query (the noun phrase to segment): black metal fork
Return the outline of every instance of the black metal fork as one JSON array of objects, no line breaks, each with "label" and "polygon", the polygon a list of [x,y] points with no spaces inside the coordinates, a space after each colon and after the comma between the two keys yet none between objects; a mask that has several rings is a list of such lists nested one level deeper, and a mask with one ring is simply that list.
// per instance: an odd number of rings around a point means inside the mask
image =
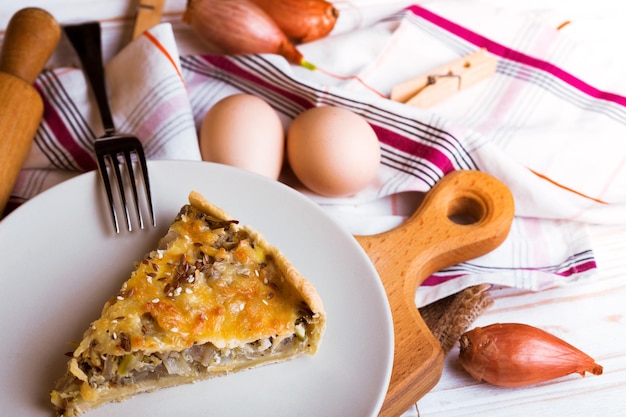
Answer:
[{"label": "black metal fork", "polygon": [[[143,146],[136,136],[116,132],[107,97],[101,45],[101,30],[99,22],[90,22],[82,24],[65,26],[64,30],[78,55],[95,97],[101,117],[105,133],[94,141],[94,148],[101,177],[105,187],[116,233],[120,232],[119,222],[114,200],[109,169],[114,172],[120,199],[123,209],[128,231],[132,231],[131,218],[129,212],[122,172],[119,165],[125,165],[132,191],[133,199],[140,228],[145,228],[137,188],[138,179],[143,179],[146,200],[153,226],[157,226],[155,216],[150,188],[148,171]],[[136,176],[133,166],[132,154],[136,156],[141,172],[141,176]]]}]

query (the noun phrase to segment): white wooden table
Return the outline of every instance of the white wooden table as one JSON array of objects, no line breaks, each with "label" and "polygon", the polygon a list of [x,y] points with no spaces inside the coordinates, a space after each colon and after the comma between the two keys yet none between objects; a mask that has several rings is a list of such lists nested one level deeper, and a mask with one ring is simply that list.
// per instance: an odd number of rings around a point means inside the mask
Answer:
[{"label": "white wooden table", "polygon": [[[618,227],[591,227],[599,267],[596,279],[538,293],[524,292],[507,289],[494,291],[495,304],[476,321],[475,325],[485,325],[496,322],[524,322],[548,330],[593,356],[605,368],[602,376],[589,376],[585,378],[575,375],[532,387],[512,389],[499,388],[474,382],[461,368],[457,360],[458,347],[446,357],[443,374],[439,384],[405,415],[425,417],[478,415],[485,417],[548,415],[553,416],[626,416],[626,288],[626,226]],[[509,0],[483,0],[483,2],[512,7],[553,23],[557,22],[565,15],[575,18],[569,30],[572,37],[614,51],[624,51],[626,4],[621,0],[600,0],[580,2],[569,0],[531,0],[522,2]],[[96,19],[101,21],[105,30],[105,59],[115,53],[130,36],[136,5],[135,0],[21,0],[17,1],[3,1],[0,7],[0,30],[2,34],[12,14],[24,6],[38,6],[51,11],[60,22],[65,23]],[[194,41],[180,19],[187,0],[167,0],[164,10],[163,20],[172,22],[182,53],[193,51]],[[392,4],[412,3],[405,1],[386,2],[385,8]],[[626,52],[617,57],[626,61]],[[376,3],[376,0],[361,0],[365,3]]]},{"label": "white wooden table", "polygon": [[594,280],[536,293],[503,289],[495,292],[495,304],[479,317],[475,324],[481,326],[497,322],[521,322],[538,326],[560,337],[589,354],[604,367],[604,374],[600,376],[589,375],[583,378],[576,374],[546,383],[524,388],[499,388],[475,382],[463,370],[458,362],[458,346],[446,358],[442,377],[438,385],[416,405],[416,409],[406,415],[425,417],[479,416],[483,417],[522,416],[623,416],[626,412],[626,310],[626,227],[613,228],[600,227],[591,229],[600,271]]}]

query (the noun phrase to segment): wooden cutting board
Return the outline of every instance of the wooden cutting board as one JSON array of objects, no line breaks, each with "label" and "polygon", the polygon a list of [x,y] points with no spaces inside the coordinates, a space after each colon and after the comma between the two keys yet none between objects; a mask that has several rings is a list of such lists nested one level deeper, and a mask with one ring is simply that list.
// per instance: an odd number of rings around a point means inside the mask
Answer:
[{"label": "wooden cutting board", "polygon": [[371,259],[380,276],[388,297],[392,313],[394,329],[394,359],[390,385],[379,416],[384,417],[399,416],[412,406],[438,382],[442,372],[444,355],[441,347],[421,317],[415,303],[415,293],[419,285],[434,272],[483,255],[498,247],[508,235],[514,214],[514,204],[512,195],[506,186],[492,176],[480,171],[454,171],[443,177],[427,194],[415,213],[406,221],[395,229],[376,235],[356,237]]}]

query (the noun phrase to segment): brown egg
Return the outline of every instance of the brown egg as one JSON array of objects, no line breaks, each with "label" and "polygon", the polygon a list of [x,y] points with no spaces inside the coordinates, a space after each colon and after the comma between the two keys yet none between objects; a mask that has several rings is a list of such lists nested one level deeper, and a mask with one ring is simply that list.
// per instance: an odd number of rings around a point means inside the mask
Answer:
[{"label": "brown egg", "polygon": [[350,196],[367,186],[375,177],[381,161],[380,146],[376,134],[364,118],[346,109],[327,106],[308,109],[294,119],[287,131],[287,155],[288,161],[296,177],[308,188],[318,194],[331,197]]},{"label": "brown egg", "polygon": [[260,98],[249,94],[235,94],[222,99],[209,109],[202,122],[200,132],[200,149],[203,160],[230,165],[251,171],[276,180],[281,172],[284,154],[284,130],[281,122],[276,112],[267,102]]}]

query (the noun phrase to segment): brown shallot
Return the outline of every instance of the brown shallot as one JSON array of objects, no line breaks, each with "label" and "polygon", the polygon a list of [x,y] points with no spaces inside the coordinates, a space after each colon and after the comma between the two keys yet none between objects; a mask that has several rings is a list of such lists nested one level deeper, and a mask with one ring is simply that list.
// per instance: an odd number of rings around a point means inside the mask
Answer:
[{"label": "brown shallot", "polygon": [[297,43],[304,43],[323,38],[331,32],[335,25],[339,15],[339,11],[335,8],[333,4],[325,0],[250,0],[264,10],[277,24],[290,39]]},{"label": "brown shallot", "polygon": [[478,327],[463,334],[460,339],[460,351],[459,360],[464,369],[476,380],[489,382],[494,385],[506,387],[519,387],[543,382],[575,373],[583,375],[587,372],[597,375],[602,374],[603,368],[588,355],[554,335],[535,327],[517,323],[498,323],[484,327]]},{"label": "brown shallot", "polygon": [[261,53],[268,53],[281,55],[291,63],[308,67],[313,67],[304,60],[302,55],[279,27],[260,7],[248,0],[188,0],[186,9],[183,16],[183,21],[189,24],[200,40],[210,48],[209,52],[213,53],[233,55]]}]

